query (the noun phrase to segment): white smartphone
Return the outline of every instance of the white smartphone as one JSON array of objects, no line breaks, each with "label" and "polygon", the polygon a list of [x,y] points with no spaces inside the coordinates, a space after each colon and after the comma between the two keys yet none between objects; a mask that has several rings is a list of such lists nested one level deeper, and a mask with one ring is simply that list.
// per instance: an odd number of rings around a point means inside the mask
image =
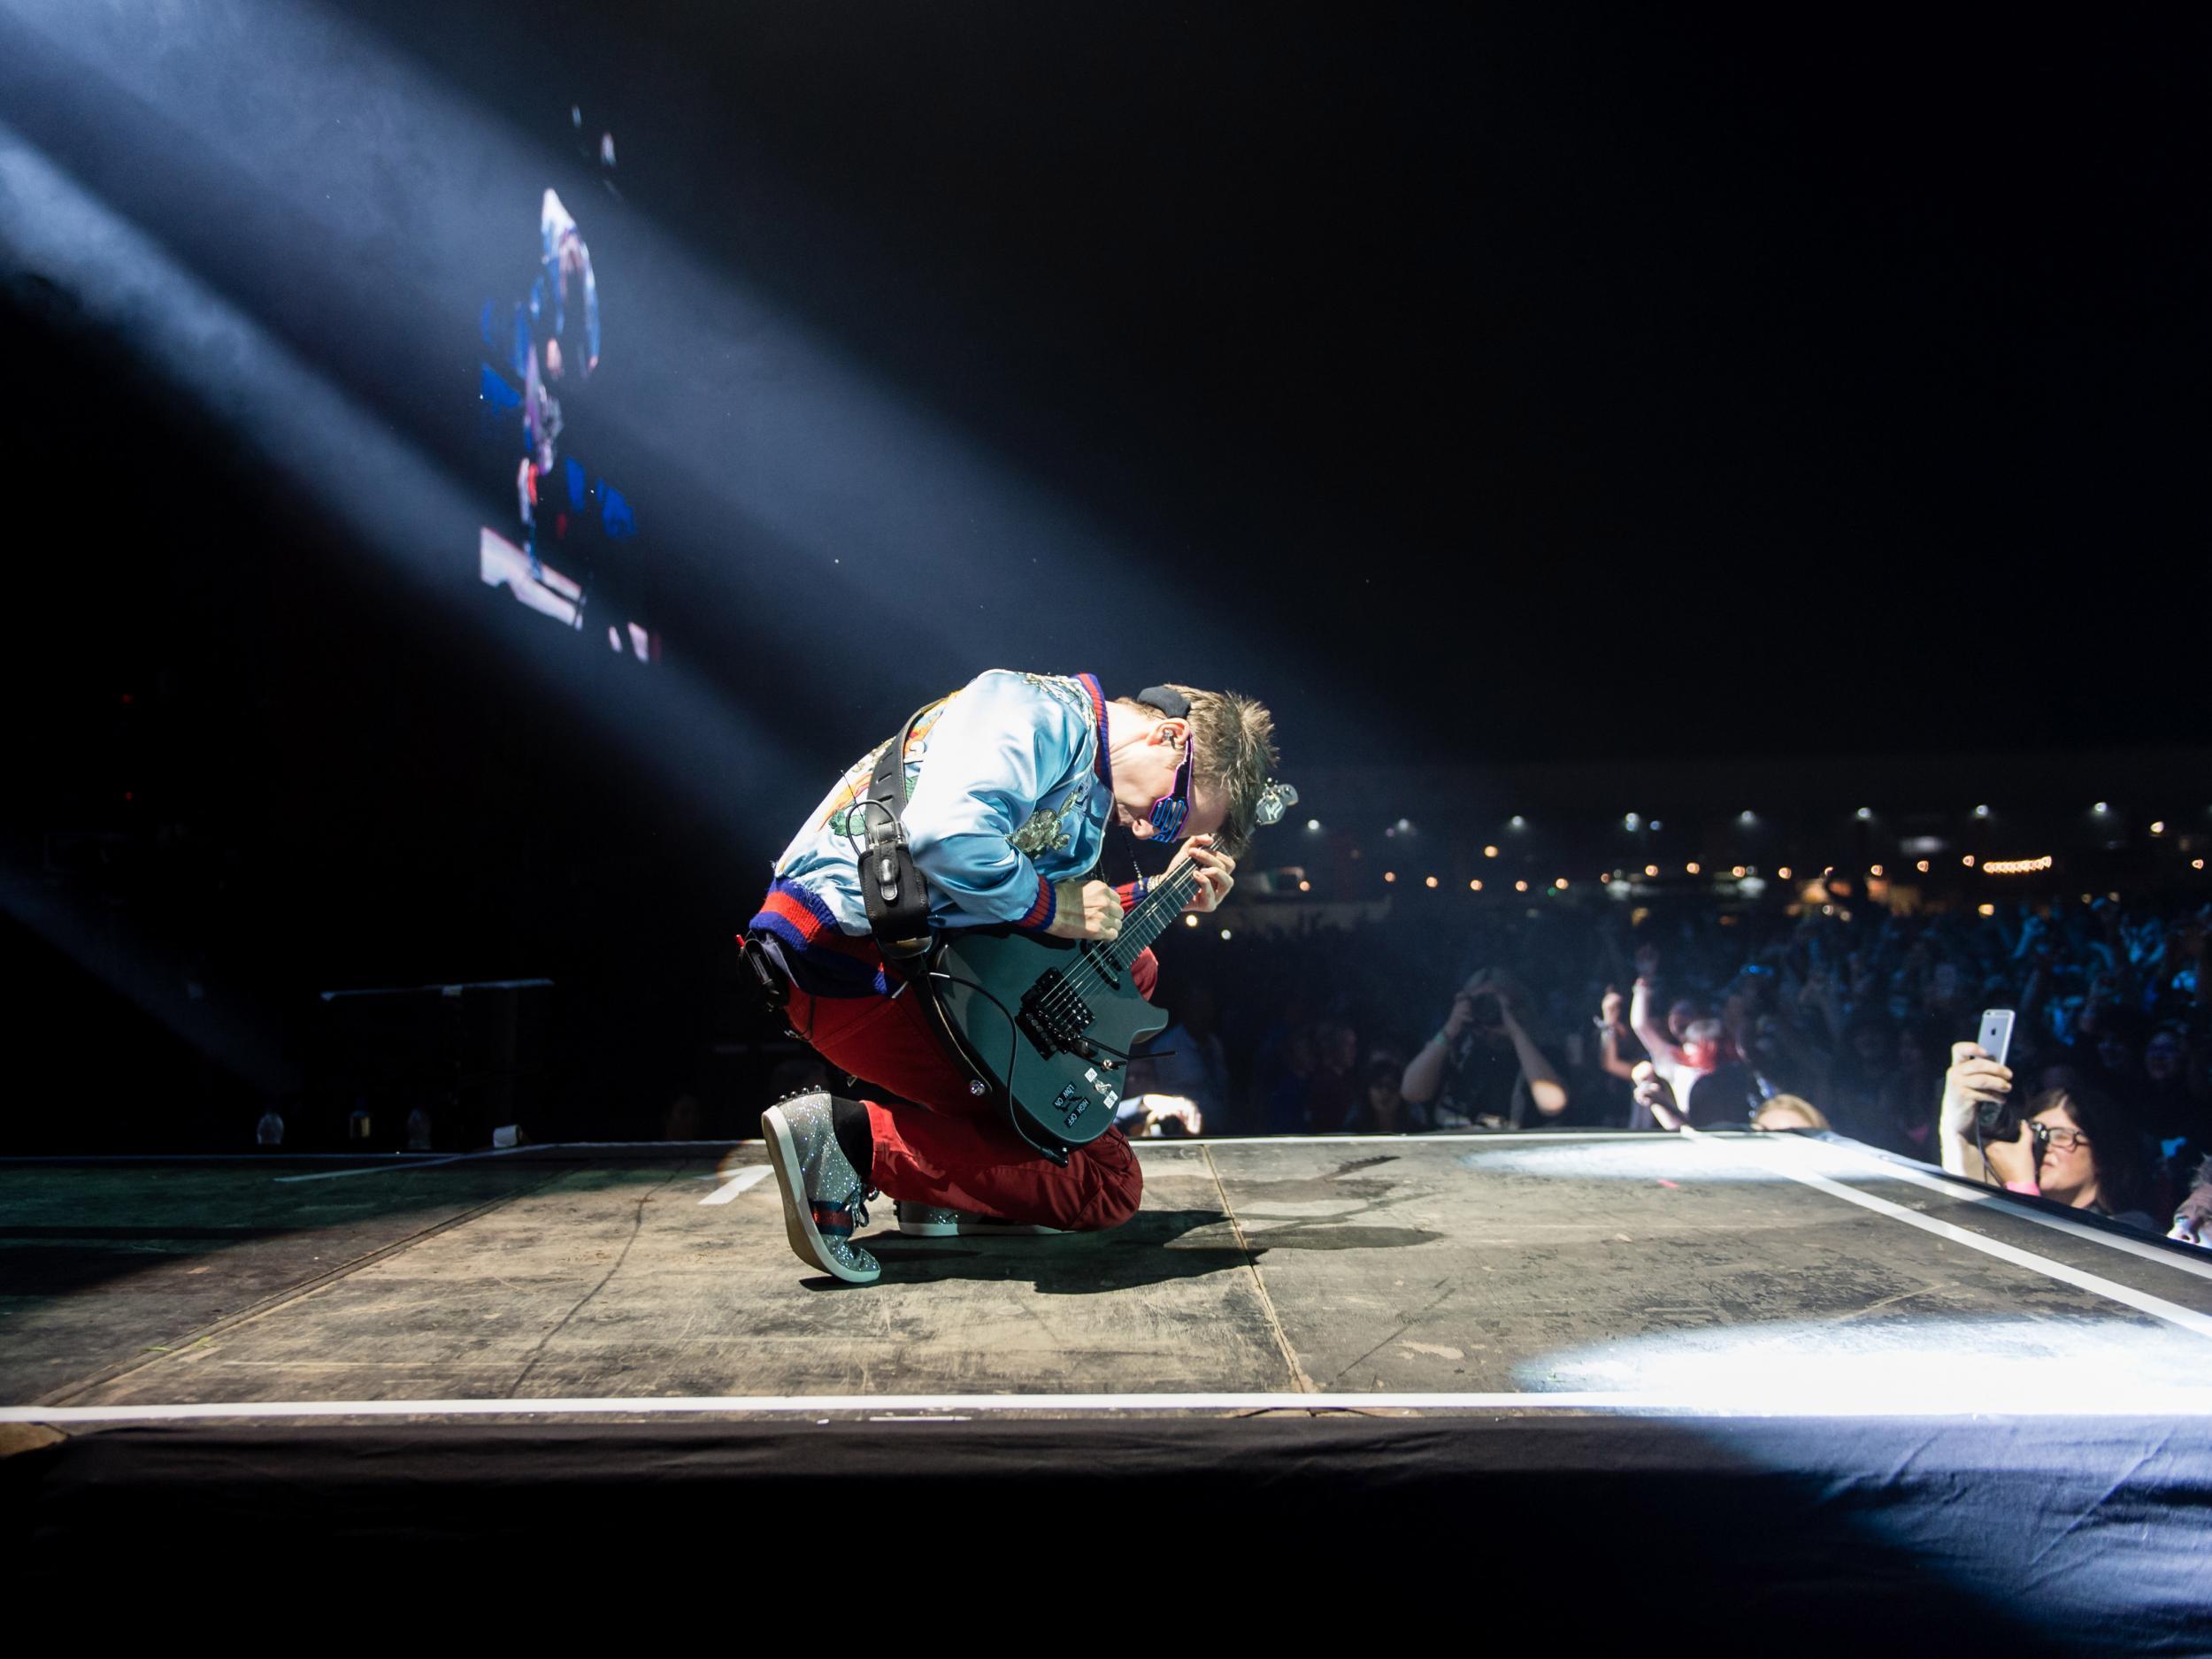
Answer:
[{"label": "white smartphone", "polygon": [[1993,1009],[1984,1010],[1978,1041],[1981,1048],[2000,1064],[2005,1064],[2016,1012],[2010,1009]]}]

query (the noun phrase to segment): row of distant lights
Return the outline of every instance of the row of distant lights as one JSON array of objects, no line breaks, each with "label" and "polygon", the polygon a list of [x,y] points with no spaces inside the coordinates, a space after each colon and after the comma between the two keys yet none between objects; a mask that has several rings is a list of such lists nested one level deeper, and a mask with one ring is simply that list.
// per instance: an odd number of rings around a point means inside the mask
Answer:
[{"label": "row of distant lights", "polygon": [[[1623,818],[1624,826],[1632,831],[1646,826],[1647,821],[1635,812],[1628,812]],[[1409,819],[1402,818],[1385,831],[1386,835],[1412,833],[1414,827]],[[1873,808],[1863,806],[1855,810],[1855,817],[1860,821],[1871,821],[1875,816]],[[1972,810],[1974,818],[1987,819],[1993,810],[1986,804],[1977,804]],[[2093,803],[2092,812],[2098,816],[2108,816],[2110,811],[2109,803],[2101,801]],[[1757,822],[1757,814],[1746,809],[1739,816],[1739,822],[1747,825]],[[1525,817],[1516,815],[1509,819],[1509,826],[1517,831],[1526,827]],[[2154,835],[2163,834],[2167,827],[2164,820],[2152,823],[2151,832]],[[1306,826],[1309,832],[1319,832],[1324,826],[1319,819],[1309,819]],[[1663,830],[1662,820],[1654,818],[1647,821],[1647,826],[1654,831]],[[1496,856],[1494,849],[1486,849],[1486,856]]]},{"label": "row of distant lights", "polygon": [[[2045,855],[2031,859],[1993,861],[1980,866],[1987,875],[2012,875],[2048,872],[2055,867],[2054,856]],[[1741,880],[1754,873],[1749,867],[1739,864],[1730,868],[1732,878]],[[1870,879],[1885,879],[1886,867],[1878,864],[1868,866]],[[1685,872],[1694,877],[1703,873],[1703,866],[1695,861],[1685,864]],[[1778,879],[1786,881],[1794,879],[1791,866],[1781,866],[1775,872]],[[1659,864],[1647,864],[1642,871],[1646,878],[1656,878],[1662,873]],[[1571,886],[1568,879],[1561,876],[1551,884],[1553,890],[1565,890]],[[1916,869],[1924,875],[1932,870],[1931,861],[1924,858],[1916,861]],[[1970,869],[1978,867],[1975,855],[1962,856],[1962,866]],[[1425,887],[1432,889],[1440,887],[1439,878],[1432,874],[1425,878]],[[1483,892],[1485,884],[1479,879],[1469,882],[1470,891]],[[1601,873],[1597,879],[1601,885],[1617,878],[1617,873]],[[1394,884],[1398,877],[1394,871],[1385,871],[1384,881]],[[2192,868],[2201,871],[2206,865],[2201,856],[2192,859]],[[1529,884],[1525,880],[1516,880],[1515,891],[1526,892]],[[1821,872],[1823,879],[1834,876],[1835,869],[1831,865]],[[1302,879],[1298,885],[1301,892],[1310,891],[1310,880]],[[1486,846],[1485,856],[1497,856],[1495,846]]]},{"label": "row of distant lights", "polygon": [[[2055,860],[2047,855],[2033,859],[1993,862],[1984,866],[1985,873],[1994,875],[2033,873],[2052,870]],[[1644,821],[1632,811],[1624,816],[1624,826],[1633,831]],[[1410,833],[1412,824],[1403,818],[1386,833]],[[1569,879],[1561,876],[1550,885],[1553,891],[1566,891],[1571,886]],[[1685,865],[1686,873],[1694,877],[1703,872],[1701,864],[1693,861]],[[1992,809],[1985,803],[1972,809],[1975,818],[1988,818]],[[1734,879],[1743,879],[1750,873],[1747,866],[1736,865],[1730,872]],[[1486,844],[1483,856],[1494,859],[1501,855],[1497,844]],[[1872,819],[1873,809],[1861,806],[1855,815],[1862,821]],[[1883,879],[1886,868],[1877,864],[1869,868],[1870,878]],[[2151,824],[2152,834],[2162,835],[2168,827],[2162,819]],[[1647,878],[1658,878],[1661,866],[1647,864],[1643,870]],[[1784,865],[1775,874],[1785,882],[1793,879],[1792,868]],[[1485,883],[1479,878],[1469,881],[1470,892],[1482,893]],[[1975,868],[1978,859],[1971,854],[1962,856],[1962,867]],[[1509,821],[1514,829],[1525,828],[1525,818],[1517,814]],[[2108,803],[2098,802],[2092,810],[2100,816],[2109,812]],[[1514,891],[1525,894],[1530,887],[1526,879],[1516,879]],[[1918,872],[1930,872],[1932,862],[1924,858],[1916,863]],[[1425,886],[1432,890],[1440,886],[1439,877],[1425,876]],[[1747,810],[1740,814],[1740,822],[1755,822],[1755,814]],[[1317,832],[1323,827],[1318,819],[1309,819],[1308,831]],[[1383,879],[1394,885],[1397,872],[1386,870]],[[1310,880],[1300,879],[1300,892],[1310,892]],[[2203,870],[2203,857],[2193,859],[2192,869]],[[1661,820],[1649,820],[1651,829],[1662,829]],[[1186,918],[1189,926],[1198,926],[1195,915]],[[1613,878],[1601,873],[1598,879],[1601,885]],[[1835,873],[1832,866],[1823,872],[1824,879]],[[1223,929],[1223,938],[1230,938],[1230,930]]]},{"label": "row of distant lights", "polygon": [[[1987,875],[2008,875],[2047,872],[2055,866],[2052,856],[2047,855],[2032,859],[1992,862],[1981,867]],[[1870,879],[1885,879],[1885,865],[1876,864],[1868,867]],[[1776,871],[1777,878],[1786,882],[1793,879],[1793,869],[1784,865]],[[1550,885],[1553,891],[1566,891],[1571,885],[1568,878],[1560,877]],[[1732,877],[1740,880],[1751,873],[1747,866],[1732,866]],[[1195,928],[1202,925],[1199,915],[1193,913],[1183,918],[1187,927]],[[1702,873],[1701,864],[1693,862],[1685,865],[1686,874],[1695,876]],[[1477,878],[1469,881],[1469,891],[1481,893],[1486,884]],[[1660,875],[1660,866],[1648,864],[1643,868],[1647,879]],[[1514,891],[1525,895],[1530,886],[1525,879],[1514,882]],[[1440,879],[1432,874],[1425,878],[1425,888],[1439,888]],[[1994,905],[1985,903],[1978,906],[1979,915],[1994,915]],[[1916,865],[1922,874],[1931,871],[1930,861],[1923,858]],[[1971,854],[1962,859],[1964,867],[1974,868],[1977,861]],[[2193,859],[2192,868],[2200,871],[2206,866],[2203,857]],[[1233,939],[1233,929],[1222,928],[1219,935],[1225,941]],[[1385,872],[1385,882],[1395,884],[1396,872]],[[1310,880],[1300,879],[1300,892],[1310,892]],[[1823,880],[1835,876],[1833,866],[1823,869]],[[1613,878],[1601,873],[1598,879],[1601,886]],[[1486,848],[1486,856],[1496,856],[1495,848]],[[2081,901],[2089,902],[2093,895],[2085,894]],[[2117,894],[2108,895],[2116,902]]]},{"label": "row of distant lights", "polygon": [[[1983,902],[1977,906],[1978,915],[1985,917],[1994,916],[1995,909],[1993,903]],[[1201,918],[1195,913],[1185,916],[1186,926],[1194,929],[1201,926]],[[1220,930],[1220,938],[1225,941],[1233,940],[1233,930],[1225,927]],[[1480,892],[1484,884],[1477,879],[1470,882],[1471,891]],[[1528,885],[1526,880],[1516,880],[1516,890],[1525,894]],[[2085,893],[2080,895],[2082,903],[2091,903],[2093,895]],[[1563,877],[1555,882],[1555,887],[1563,890],[1568,884]],[[1790,878],[1788,870],[1783,869],[1777,873],[1783,880]],[[2121,895],[2116,892],[2107,895],[2111,902],[2117,903]],[[1439,884],[1435,877],[1426,879],[1427,887],[1434,887]],[[2203,869],[2203,859],[2193,861],[2193,868]],[[1881,873],[1879,865],[1870,872],[1878,878]],[[1647,867],[1647,872],[1655,874],[1655,867]],[[1386,879],[1394,880],[1394,875],[1386,874]],[[1301,882],[1302,891],[1310,884]],[[1736,872],[1740,877],[1743,872],[1740,866]],[[1830,907],[1824,907],[1824,913],[1827,913]]]}]

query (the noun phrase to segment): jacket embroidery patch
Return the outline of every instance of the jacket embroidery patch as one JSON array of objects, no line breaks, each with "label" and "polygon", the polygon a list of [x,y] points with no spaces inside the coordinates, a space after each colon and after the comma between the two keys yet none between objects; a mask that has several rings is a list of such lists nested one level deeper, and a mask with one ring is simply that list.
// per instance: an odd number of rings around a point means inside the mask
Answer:
[{"label": "jacket embroidery patch", "polygon": [[1041,854],[1063,850],[1071,843],[1072,837],[1064,826],[1059,814],[1048,808],[1040,808],[1008,838],[1015,849],[1033,860]]}]

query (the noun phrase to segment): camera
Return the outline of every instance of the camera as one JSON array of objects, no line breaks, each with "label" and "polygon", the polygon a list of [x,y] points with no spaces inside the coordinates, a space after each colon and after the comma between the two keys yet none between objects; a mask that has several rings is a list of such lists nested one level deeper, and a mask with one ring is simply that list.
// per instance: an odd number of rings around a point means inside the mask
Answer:
[{"label": "camera", "polygon": [[1981,1102],[1976,1107],[1979,1133],[1985,1138],[2008,1141],[2017,1138],[2019,1126],[2025,1119],[2025,1115],[2013,1097],[2009,1096],[2001,1101]]},{"label": "camera", "polygon": [[1485,988],[1466,995],[1463,999],[1470,1006],[1471,1024],[1487,1029],[1497,1029],[1503,1025],[1502,1001],[1494,990]]}]

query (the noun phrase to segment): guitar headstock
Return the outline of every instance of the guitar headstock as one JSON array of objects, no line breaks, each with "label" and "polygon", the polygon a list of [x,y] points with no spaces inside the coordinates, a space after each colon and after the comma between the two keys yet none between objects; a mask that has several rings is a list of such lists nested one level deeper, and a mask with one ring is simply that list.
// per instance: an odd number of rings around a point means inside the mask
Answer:
[{"label": "guitar headstock", "polygon": [[1293,785],[1275,780],[1270,780],[1254,809],[1255,824],[1261,826],[1271,826],[1280,821],[1288,809],[1298,803],[1300,794]]}]

